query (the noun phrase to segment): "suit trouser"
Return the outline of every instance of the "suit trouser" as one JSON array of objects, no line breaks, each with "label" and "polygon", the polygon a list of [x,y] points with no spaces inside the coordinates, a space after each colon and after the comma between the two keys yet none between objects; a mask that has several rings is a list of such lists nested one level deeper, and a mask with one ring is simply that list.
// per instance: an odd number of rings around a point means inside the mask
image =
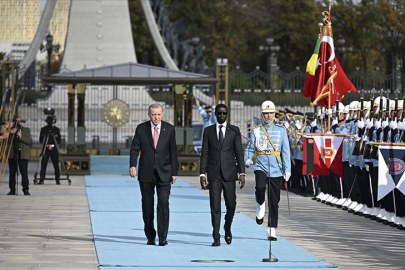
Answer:
[{"label": "suit trouser", "polygon": [[149,241],[154,241],[156,236],[156,231],[154,227],[154,202],[155,186],[157,193],[157,229],[159,241],[163,241],[167,239],[168,230],[169,226],[169,197],[171,189],[171,182],[162,182],[156,170],[154,170],[154,178],[152,182],[139,182],[142,198],[142,207],[144,226],[144,231],[146,236]]},{"label": "suit trouser", "polygon": [[18,162],[18,167],[17,169],[17,160],[13,159],[9,159],[9,185],[10,191],[15,191],[16,187],[16,176],[17,170],[19,167],[19,170],[21,174],[21,182],[23,189],[28,191],[29,189],[28,168],[28,160],[24,159],[20,159]]},{"label": "suit trouser", "polygon": [[47,165],[48,163],[49,157],[51,157],[51,158],[55,172],[55,180],[58,181],[60,180],[59,158],[59,155],[57,150],[55,146],[52,150],[46,149],[42,157],[41,162],[40,180],[44,180],[45,178]]},{"label": "suit trouser", "polygon": [[236,207],[236,181],[225,181],[221,173],[217,177],[214,181],[209,181],[209,195],[210,199],[211,219],[213,230],[212,235],[215,241],[220,239],[219,229],[220,231],[221,207],[221,194],[223,190],[223,192],[226,208],[224,231],[230,231]]},{"label": "suit trouser", "polygon": [[266,173],[259,170],[254,171],[255,175],[255,183],[256,185],[255,190],[256,202],[261,205],[265,202],[266,191],[266,187],[268,183],[268,179],[270,179],[270,198],[268,198],[269,206],[269,210],[270,214],[268,216],[268,227],[278,228],[278,213],[280,197],[280,189],[282,182],[283,177],[267,177]]}]

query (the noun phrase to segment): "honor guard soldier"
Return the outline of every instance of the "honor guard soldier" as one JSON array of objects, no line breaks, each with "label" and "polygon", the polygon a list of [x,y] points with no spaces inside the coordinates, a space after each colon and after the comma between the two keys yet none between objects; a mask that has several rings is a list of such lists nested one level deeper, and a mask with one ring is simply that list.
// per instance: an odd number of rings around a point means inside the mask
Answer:
[{"label": "honor guard soldier", "polygon": [[278,212],[280,197],[280,190],[283,180],[288,181],[291,175],[290,148],[286,128],[282,125],[274,123],[276,109],[273,101],[264,101],[261,106],[261,110],[262,124],[251,132],[250,140],[245,151],[244,161],[246,167],[250,167],[253,163],[253,156],[257,155],[254,167],[255,181],[255,193],[257,210],[256,215],[256,221],[259,225],[263,223],[265,212],[265,202],[266,186],[268,186],[268,199],[269,205],[268,228],[268,238],[271,242],[277,240],[276,233],[276,229],[278,225]]}]

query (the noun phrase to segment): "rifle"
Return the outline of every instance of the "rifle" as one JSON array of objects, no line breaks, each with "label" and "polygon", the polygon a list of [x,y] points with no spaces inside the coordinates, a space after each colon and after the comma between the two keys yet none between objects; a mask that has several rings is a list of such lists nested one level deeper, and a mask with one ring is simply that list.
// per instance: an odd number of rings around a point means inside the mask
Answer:
[{"label": "rifle", "polygon": [[[374,129],[374,125],[370,130],[366,127],[363,129],[365,129],[363,133],[360,145],[360,148],[359,155],[364,155],[364,151],[366,143],[366,139],[367,137],[370,138],[370,131],[371,129],[371,134]],[[370,107],[370,119],[369,121],[373,122],[375,113],[374,108],[374,95],[376,91],[374,87],[371,91],[371,95],[370,102],[371,102]],[[372,110],[374,111],[371,111]]]},{"label": "rifle", "polygon": [[[380,104],[379,110],[378,119],[382,119],[383,109],[383,91],[385,90],[381,89]],[[379,142],[380,140],[381,133],[382,131],[382,127],[379,127],[376,133],[376,141]]]},{"label": "rifle", "polygon": [[[390,91],[388,88],[386,91],[386,108],[385,117],[385,121],[389,122],[391,120],[390,107],[390,101],[389,97]],[[390,129],[389,124],[384,128],[383,133],[383,140],[386,142],[388,142],[388,133]]]},{"label": "rifle", "polygon": [[[399,141],[401,142],[405,142],[405,134],[403,129],[402,128],[401,133],[399,137]],[[405,116],[405,111],[403,107],[402,112],[402,114],[400,119],[402,122]],[[404,92],[403,101],[403,105],[405,101],[405,94]]]},{"label": "rifle", "polygon": [[[358,121],[363,121],[364,100],[364,90],[361,90],[360,103],[360,113]],[[361,143],[362,139],[361,140],[355,141],[355,146],[353,150],[352,155],[357,156],[359,156],[360,148]],[[358,128],[358,137],[361,138],[362,138],[365,128],[364,126],[362,129]]]},{"label": "rifle", "polygon": [[[394,111],[391,117],[392,120],[390,121],[397,121],[398,101],[398,97],[399,89],[396,89],[395,92],[395,100]],[[398,133],[398,128],[394,129],[392,129],[390,134],[391,134],[390,138],[390,142],[395,142],[395,137]]]}]

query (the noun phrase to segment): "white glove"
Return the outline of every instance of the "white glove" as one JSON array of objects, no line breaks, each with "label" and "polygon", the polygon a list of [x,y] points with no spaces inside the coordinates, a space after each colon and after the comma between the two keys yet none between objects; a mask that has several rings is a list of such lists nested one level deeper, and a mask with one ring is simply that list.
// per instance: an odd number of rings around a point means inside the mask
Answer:
[{"label": "white glove", "polygon": [[288,182],[291,176],[291,173],[286,172],[284,175],[284,178],[286,182]]},{"label": "white glove", "polygon": [[384,128],[388,126],[389,125],[388,121],[388,117],[383,123],[382,121],[382,128]]},{"label": "white glove", "polygon": [[245,167],[249,168],[253,163],[254,162],[250,159],[248,159],[245,163]]},{"label": "white glove", "polygon": [[404,123],[400,121],[398,123],[398,128],[399,130],[403,130],[404,126]]},{"label": "white glove", "polygon": [[332,115],[332,109],[327,109],[325,113],[325,115]]},{"label": "white glove", "polygon": [[361,140],[361,137],[358,137],[357,133],[355,136],[355,141],[357,141]]},{"label": "white glove", "polygon": [[285,120],[284,124],[285,128],[287,128],[288,129],[290,125],[287,120],[286,122]]},{"label": "white glove", "polygon": [[338,122],[336,118],[332,121],[331,126],[334,126],[338,124]]},{"label": "white glove", "polygon": [[298,123],[295,123],[296,128],[299,130],[301,130],[301,129],[303,125],[301,122],[296,122]]},{"label": "white glove", "polygon": [[[317,126],[317,119],[315,119],[311,122],[310,126],[313,127]],[[405,119],[404,118],[404,120],[405,120]]]},{"label": "white glove", "polygon": [[373,122],[369,119],[366,119],[366,125],[367,129],[369,129],[373,126]]},{"label": "white glove", "polygon": [[394,118],[396,119],[391,121],[389,126],[391,130],[392,129],[397,129],[398,127],[397,122],[397,118]]},{"label": "white glove", "polygon": [[402,124],[402,129],[405,130],[405,119],[403,119]]},{"label": "white glove", "polygon": [[325,113],[321,114],[320,119],[324,119],[325,118],[325,114],[323,114]]},{"label": "white glove", "polygon": [[361,120],[357,121],[357,127],[360,129],[364,128],[364,122],[362,118]]}]

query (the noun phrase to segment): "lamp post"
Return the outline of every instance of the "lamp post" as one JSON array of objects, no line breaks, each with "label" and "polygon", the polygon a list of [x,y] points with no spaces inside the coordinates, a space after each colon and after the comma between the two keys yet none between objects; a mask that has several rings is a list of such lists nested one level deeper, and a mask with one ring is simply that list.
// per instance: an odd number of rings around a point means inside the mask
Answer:
[{"label": "lamp post", "polygon": [[[280,46],[274,44],[274,38],[269,36],[266,40],[266,45],[263,45],[259,46],[260,51],[265,52],[266,54],[266,58],[267,66],[266,68],[270,78],[270,85],[271,83],[271,79],[274,75],[278,67],[277,62],[277,53],[280,49]],[[270,87],[271,89],[271,84]]]},{"label": "lamp post", "polygon": [[59,44],[53,45],[53,37],[49,32],[45,38],[47,44],[43,45],[42,42],[40,48],[41,52],[47,51],[48,55],[48,66],[47,75],[50,76],[51,74],[51,63],[52,51],[58,52],[60,48],[60,46]]}]

